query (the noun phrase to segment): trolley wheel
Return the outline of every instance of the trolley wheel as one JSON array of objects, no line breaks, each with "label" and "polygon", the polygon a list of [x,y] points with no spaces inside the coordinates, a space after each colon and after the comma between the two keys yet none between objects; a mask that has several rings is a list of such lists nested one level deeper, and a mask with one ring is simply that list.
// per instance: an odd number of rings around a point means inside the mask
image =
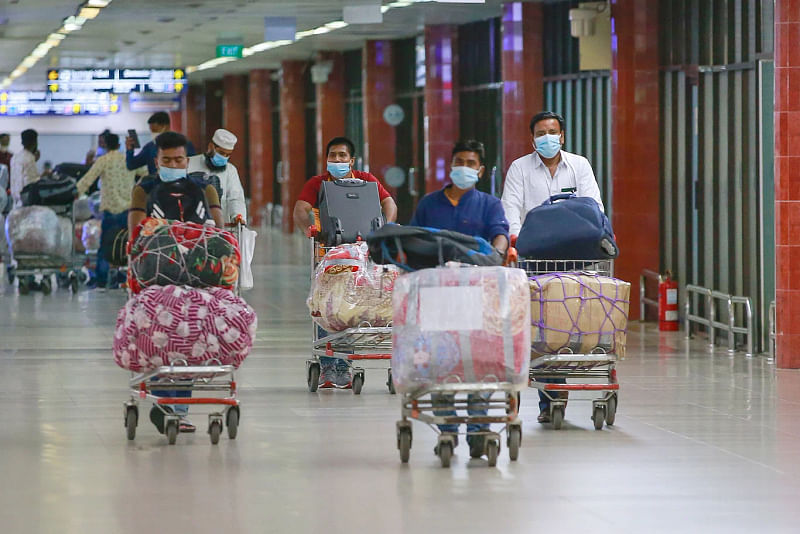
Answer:
[{"label": "trolley wheel", "polygon": [[444,441],[440,441],[437,449],[437,453],[439,457],[443,468],[449,468],[450,466],[453,453],[453,442],[448,440]]},{"label": "trolley wheel", "polygon": [[411,428],[407,427],[405,428],[399,428],[397,432],[398,446],[400,457],[402,463],[407,463],[409,460],[412,443],[412,433]]},{"label": "trolley wheel", "polygon": [[596,430],[601,430],[605,421],[605,407],[601,405],[595,405],[593,409],[593,413],[592,418]]},{"label": "trolley wheel", "polygon": [[393,395],[396,394],[395,386],[394,385],[392,375],[392,371],[393,370],[389,369],[387,375],[388,373],[387,385],[389,393]]},{"label": "trolley wheel", "polygon": [[25,295],[29,294],[30,290],[30,285],[29,281],[27,277],[20,277],[19,280],[19,294],[21,295]]},{"label": "trolley wheel", "polygon": [[613,426],[615,422],[615,418],[617,407],[617,397],[615,393],[608,401],[605,421],[608,426]]},{"label": "trolley wheel", "polygon": [[520,425],[509,425],[508,430],[507,444],[509,451],[509,457],[511,461],[517,461],[522,438],[522,431]]},{"label": "trolley wheel", "polygon": [[360,373],[354,375],[352,382],[352,390],[355,395],[360,395],[363,387],[364,381],[364,375]]},{"label": "trolley wheel", "polygon": [[500,449],[500,445],[499,441],[495,438],[489,438],[486,443],[486,454],[488,462],[488,467],[494,467],[496,466],[499,453]]},{"label": "trolley wheel", "polygon": [[313,393],[317,391],[319,384],[320,371],[320,367],[318,363],[314,363],[309,365],[307,372],[307,378],[308,390]]},{"label": "trolley wheel", "polygon": [[227,411],[226,419],[226,423],[228,435],[229,439],[236,439],[238,431],[240,412],[238,407],[230,407]]},{"label": "trolley wheel", "polygon": [[174,445],[176,442],[179,429],[179,424],[177,420],[169,420],[166,425],[165,432],[169,445]]},{"label": "trolley wheel", "polygon": [[552,408],[551,417],[552,423],[555,430],[561,429],[563,423],[564,417],[564,406],[556,406]]},{"label": "trolley wheel", "polygon": [[210,440],[212,445],[218,444],[222,430],[222,426],[221,422],[217,421],[210,422],[208,433],[209,431]]},{"label": "trolley wheel", "polygon": [[45,276],[42,280],[41,285],[41,290],[44,295],[47,295],[51,294],[52,290],[52,282],[50,277],[49,276]]},{"label": "trolley wheel", "polygon": [[70,277],[69,284],[70,289],[72,293],[73,294],[77,294],[79,287],[79,281],[77,276],[73,273]]},{"label": "trolley wheel", "polygon": [[132,406],[128,406],[126,410],[125,423],[126,432],[128,440],[134,440],[136,433],[136,429],[138,422],[138,412],[136,408]]}]

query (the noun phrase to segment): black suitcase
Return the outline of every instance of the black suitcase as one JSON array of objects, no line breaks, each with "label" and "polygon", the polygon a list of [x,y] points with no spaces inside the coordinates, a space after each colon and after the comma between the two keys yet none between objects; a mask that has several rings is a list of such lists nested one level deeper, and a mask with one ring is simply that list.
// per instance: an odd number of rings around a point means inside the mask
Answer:
[{"label": "black suitcase", "polygon": [[43,178],[35,182],[30,183],[23,188],[21,192],[21,199],[24,206],[58,206],[71,205],[77,195],[76,181],[71,178],[58,179],[54,178]]},{"label": "black suitcase", "polygon": [[354,179],[343,179],[322,182],[319,200],[320,233],[319,238],[322,243],[331,246],[355,242],[360,238],[365,239],[368,234],[382,226],[384,222],[382,214],[377,183]]}]

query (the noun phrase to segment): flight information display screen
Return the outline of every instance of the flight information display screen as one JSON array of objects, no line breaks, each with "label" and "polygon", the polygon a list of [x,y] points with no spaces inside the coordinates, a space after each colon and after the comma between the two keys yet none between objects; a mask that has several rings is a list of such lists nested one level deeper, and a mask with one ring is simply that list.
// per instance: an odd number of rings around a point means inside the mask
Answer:
[{"label": "flight information display screen", "polygon": [[181,93],[187,86],[187,77],[184,69],[170,69],[146,68],[144,69],[53,69],[48,71],[48,91],[53,93],[66,92],[106,92],[121,94],[134,92],[147,93]]},{"label": "flight information display screen", "polygon": [[109,93],[52,93],[44,91],[1,91],[0,96],[0,116],[41,115],[62,115],[66,116],[81,115],[104,115],[118,113],[120,109],[119,96]]}]

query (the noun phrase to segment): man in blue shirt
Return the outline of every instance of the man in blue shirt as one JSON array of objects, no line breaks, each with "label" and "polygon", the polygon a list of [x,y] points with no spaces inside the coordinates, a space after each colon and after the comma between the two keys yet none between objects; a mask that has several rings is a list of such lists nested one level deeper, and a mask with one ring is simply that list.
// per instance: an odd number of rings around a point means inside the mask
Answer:
[{"label": "man in blue shirt", "polygon": [[[132,137],[126,137],[126,165],[128,170],[134,170],[146,165],[147,166],[149,175],[157,175],[156,159],[157,155],[156,139],[160,134],[170,130],[170,118],[168,113],[164,111],[159,111],[150,116],[148,120],[148,125],[152,136],[152,140],[144,145],[141,149],[138,154],[134,155],[134,142]],[[186,146],[187,155],[192,156],[196,153],[190,141]]]},{"label": "man in blue shirt", "polygon": [[[475,185],[485,173],[484,161],[485,153],[483,144],[474,140],[456,142],[452,152],[450,183],[440,190],[427,195],[421,200],[411,221],[410,226],[422,226],[449,230],[483,238],[489,242],[505,257],[509,244],[509,226],[500,200],[493,196],[476,190]],[[467,429],[467,440],[472,458],[479,458],[486,453],[486,434],[489,430],[489,424],[468,424]],[[472,394],[468,398],[468,415],[486,415],[488,395]],[[452,406],[454,399],[452,395],[432,395],[433,405]],[[440,432],[458,434],[458,424],[439,425]],[[441,416],[456,415],[455,409],[444,409],[433,412]]]},{"label": "man in blue shirt", "polygon": [[500,199],[475,189],[475,185],[486,172],[483,164],[485,151],[482,143],[474,140],[456,142],[452,152],[450,183],[440,190],[426,195],[420,202],[410,224],[412,226],[422,226],[450,230],[473,236],[479,236],[491,243],[502,255],[506,254],[509,243],[509,227]]}]

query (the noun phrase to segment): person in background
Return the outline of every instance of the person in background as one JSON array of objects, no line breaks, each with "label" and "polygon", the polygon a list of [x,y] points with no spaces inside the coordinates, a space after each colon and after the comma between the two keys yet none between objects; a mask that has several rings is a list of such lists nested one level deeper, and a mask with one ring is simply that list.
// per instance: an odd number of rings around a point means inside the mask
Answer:
[{"label": "person in background", "polygon": [[45,161],[43,165],[43,169],[40,178],[44,179],[53,177],[53,166],[51,161]]},{"label": "person in background", "polygon": [[[222,227],[222,212],[216,190],[211,184],[202,189],[187,177],[188,158],[186,153],[187,139],[181,134],[174,132],[164,132],[156,139],[157,159],[157,174],[142,179],[132,190],[128,221],[129,235],[133,235],[134,230],[145,218],[153,215],[157,211],[163,213],[163,218],[187,222],[206,223],[212,218],[217,227]],[[169,408],[181,417],[179,428],[180,432],[195,432],[196,428],[188,419],[188,404],[176,404]],[[164,413],[154,405],[150,412],[150,419],[160,432],[164,434]],[[194,210],[184,213],[180,197],[190,196],[204,207],[200,212]],[[191,391],[160,391],[152,391],[156,396],[178,398],[191,396]],[[163,195],[173,199],[170,205],[161,204],[163,196],[158,194],[162,187],[176,195]]]},{"label": "person in background", "polygon": [[[148,170],[144,166],[131,172],[127,169],[125,157],[119,150],[120,144],[119,135],[107,133],[104,142],[108,149],[106,153],[98,158],[87,172],[77,183],[78,194],[86,194],[98,178],[102,177],[103,186],[100,191],[100,209],[103,215],[101,230],[101,244],[106,242],[102,236],[108,232],[113,232],[126,226],[132,190],[137,177],[146,175]],[[88,283],[90,288],[105,288],[108,282],[109,265],[105,258],[106,254],[105,250],[102,246],[97,255],[97,264],[95,278]]]},{"label": "person in background", "polygon": [[102,133],[98,135],[97,149],[95,151],[95,156],[98,158],[108,152],[108,149],[106,141],[106,136],[111,133],[109,129],[105,129]]},{"label": "person in background", "polygon": [[[132,137],[126,137],[126,162],[128,170],[134,170],[146,165],[148,169],[149,174],[154,175],[157,173],[156,157],[157,153],[156,141],[159,135],[170,130],[170,121],[169,114],[164,111],[159,111],[150,116],[148,120],[148,125],[152,136],[152,140],[144,145],[141,149],[138,154],[134,155],[134,141]],[[186,149],[188,156],[194,155],[194,148],[187,140]]]},{"label": "person in background", "polygon": [[9,151],[10,139],[10,135],[7,133],[2,133],[0,136],[0,164],[4,164],[10,169],[11,158],[13,154]]},{"label": "person in background", "polygon": [[[421,226],[448,230],[482,238],[491,243],[500,254],[505,256],[509,245],[509,227],[500,199],[477,190],[475,186],[485,173],[484,159],[485,151],[483,144],[475,140],[457,141],[452,151],[450,183],[440,190],[426,195],[420,202],[410,222],[410,226]],[[479,458],[486,453],[486,434],[490,429],[489,424],[468,424],[467,429],[467,440],[472,458]],[[488,396],[471,393],[468,397],[468,415],[486,415]],[[438,394],[431,397],[434,405],[453,406],[454,395]],[[454,424],[438,425],[441,433],[453,433],[457,445],[458,425]],[[444,409],[433,412],[441,416],[456,415],[456,410]]]},{"label": "person in background", "polygon": [[[323,181],[328,181],[347,178],[354,178],[377,183],[382,211],[387,222],[395,222],[397,215],[397,207],[393,199],[376,177],[369,173],[352,169],[355,162],[355,146],[347,137],[336,137],[329,142],[326,148],[327,160],[327,173],[310,178],[305,184],[294,207],[293,216],[295,227],[304,231],[310,228],[311,222],[310,218],[312,209],[318,207],[319,196]],[[352,387],[352,370],[343,359],[320,357],[319,388],[340,388],[344,389]],[[323,337],[328,334],[317,326],[319,336]]]},{"label": "person in background", "polygon": [[21,135],[23,150],[12,156],[10,168],[10,184],[11,194],[13,201],[13,208],[17,208],[22,207],[21,193],[23,188],[27,185],[31,183],[37,182],[40,178],[36,163],[38,159],[38,133],[32,129],[22,131]]},{"label": "person in background", "polygon": [[96,153],[94,149],[90,149],[86,154],[84,164],[87,165],[91,166],[96,160]]},{"label": "person in background", "polygon": [[188,173],[202,172],[206,175],[215,175],[220,179],[221,195],[220,199],[223,212],[223,219],[226,224],[239,218],[243,222],[247,222],[247,212],[245,196],[237,168],[229,160],[235,148],[237,137],[232,133],[224,129],[217,129],[214,134],[205,154],[199,154],[189,158]]}]

